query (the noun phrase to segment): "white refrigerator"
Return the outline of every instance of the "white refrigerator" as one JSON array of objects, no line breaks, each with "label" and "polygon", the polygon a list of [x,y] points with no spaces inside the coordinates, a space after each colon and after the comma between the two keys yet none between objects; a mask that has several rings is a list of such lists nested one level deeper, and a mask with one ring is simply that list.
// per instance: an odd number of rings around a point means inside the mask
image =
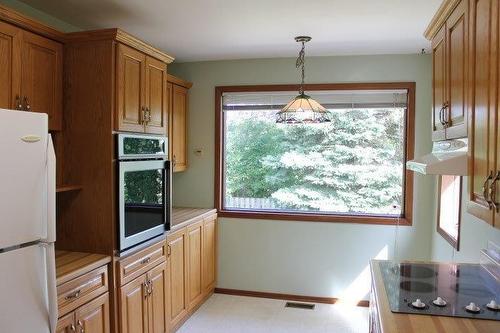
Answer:
[{"label": "white refrigerator", "polygon": [[50,134],[48,134],[48,118],[46,114],[0,109],[0,332],[19,333],[31,332],[42,333],[55,332],[57,321],[57,301],[54,245],[55,239],[55,156]]}]

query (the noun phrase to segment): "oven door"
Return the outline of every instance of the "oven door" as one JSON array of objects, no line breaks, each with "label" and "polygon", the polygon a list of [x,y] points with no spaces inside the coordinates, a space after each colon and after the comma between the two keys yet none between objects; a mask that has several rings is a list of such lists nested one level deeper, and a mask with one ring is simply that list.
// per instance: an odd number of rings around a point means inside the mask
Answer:
[{"label": "oven door", "polygon": [[160,160],[144,160],[140,161],[119,161],[119,228],[120,252],[142,242],[163,234],[169,228],[170,218],[170,190],[171,186],[170,165],[170,161]]}]

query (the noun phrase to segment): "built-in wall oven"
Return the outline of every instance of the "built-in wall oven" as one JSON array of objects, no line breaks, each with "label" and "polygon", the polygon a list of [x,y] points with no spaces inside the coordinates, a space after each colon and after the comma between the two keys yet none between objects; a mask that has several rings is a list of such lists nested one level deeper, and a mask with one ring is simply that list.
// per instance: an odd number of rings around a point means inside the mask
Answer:
[{"label": "built-in wall oven", "polygon": [[118,167],[118,217],[119,248],[120,252],[161,235],[170,228],[171,210],[171,164],[168,160],[168,143],[166,137],[125,134],[119,133],[117,137]]}]

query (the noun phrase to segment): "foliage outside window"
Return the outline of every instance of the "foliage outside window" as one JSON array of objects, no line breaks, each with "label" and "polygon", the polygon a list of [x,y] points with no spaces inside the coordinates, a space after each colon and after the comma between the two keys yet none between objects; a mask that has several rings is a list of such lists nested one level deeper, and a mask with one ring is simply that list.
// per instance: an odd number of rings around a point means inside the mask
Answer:
[{"label": "foliage outside window", "polygon": [[457,250],[459,250],[460,220],[461,194],[461,176],[444,175],[439,178],[439,196],[438,194],[439,202],[438,215],[437,232]]},{"label": "foliage outside window", "polygon": [[410,101],[413,93],[407,86],[376,89],[377,85],[367,85],[367,90],[357,84],[355,89],[336,89],[334,84],[327,90],[323,85],[321,90],[309,90],[309,94],[330,110],[333,122],[320,124],[275,124],[275,114],[295,92],[287,90],[269,91],[273,86],[266,86],[266,91],[247,91],[225,92],[220,88],[216,98],[220,98],[218,111],[220,141],[217,180],[217,205],[223,216],[313,220],[355,222],[394,223],[399,219],[408,224],[411,198],[409,182],[411,178],[406,171],[405,163],[409,156],[408,145],[408,125],[413,125]]}]

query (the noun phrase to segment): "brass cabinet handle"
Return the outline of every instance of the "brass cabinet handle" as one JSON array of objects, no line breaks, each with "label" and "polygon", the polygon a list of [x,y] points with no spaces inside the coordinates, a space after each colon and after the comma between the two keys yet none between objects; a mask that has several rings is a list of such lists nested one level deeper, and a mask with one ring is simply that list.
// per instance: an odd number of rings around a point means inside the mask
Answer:
[{"label": "brass cabinet handle", "polygon": [[153,284],[152,280],[149,280],[149,294],[150,296],[153,292]]},{"label": "brass cabinet handle", "polygon": [[489,195],[489,191],[488,182],[493,179],[493,172],[491,171],[489,175],[483,184],[482,189],[484,198],[488,204],[488,208],[491,210],[493,208],[491,199]]},{"label": "brass cabinet handle", "polygon": [[152,291],[151,280],[147,279],[146,280],[143,284],[144,290],[144,298],[146,298],[150,295]]},{"label": "brass cabinet handle", "polygon": [[146,107],[145,110],[145,115],[146,123],[148,124],[151,120],[151,111],[149,107]]},{"label": "brass cabinet handle", "polygon": [[500,181],[500,171],[497,171],[497,173],[491,184],[490,184],[488,192],[490,200],[492,206],[495,210],[497,212],[499,211],[500,205],[496,200],[496,184],[499,179]]},{"label": "brass cabinet handle", "polygon": [[170,257],[171,253],[171,246],[169,245],[167,245],[167,256]]},{"label": "brass cabinet handle", "polygon": [[16,95],[15,102],[15,109],[18,110],[22,110],[23,106],[22,105],[21,99],[19,95]]},{"label": "brass cabinet handle", "polygon": [[78,320],[77,325],[79,327],[80,331],[80,333],[84,333],[85,332],[82,321],[80,320]]},{"label": "brass cabinet handle", "polygon": [[76,328],[74,324],[72,324],[69,326],[69,330],[73,332],[77,331],[76,330]]},{"label": "brass cabinet handle", "polygon": [[444,102],[442,107],[440,111],[440,121],[443,127],[447,127],[448,123],[448,119],[447,121],[445,115],[445,110],[449,107],[448,102]]},{"label": "brass cabinet handle", "polygon": [[31,107],[29,103],[29,101],[27,97],[28,96],[24,96],[24,103],[25,111],[30,111]]},{"label": "brass cabinet handle", "polygon": [[151,257],[149,257],[151,256],[147,257],[141,260],[141,264],[146,264],[150,262],[151,261]]},{"label": "brass cabinet handle", "polygon": [[442,126],[443,125],[444,127],[443,117],[444,103],[443,103],[441,108],[439,112],[439,120]]},{"label": "brass cabinet handle", "polygon": [[81,290],[80,289],[66,296],[65,297],[66,301],[67,300],[75,299],[79,297],[81,293]]}]

